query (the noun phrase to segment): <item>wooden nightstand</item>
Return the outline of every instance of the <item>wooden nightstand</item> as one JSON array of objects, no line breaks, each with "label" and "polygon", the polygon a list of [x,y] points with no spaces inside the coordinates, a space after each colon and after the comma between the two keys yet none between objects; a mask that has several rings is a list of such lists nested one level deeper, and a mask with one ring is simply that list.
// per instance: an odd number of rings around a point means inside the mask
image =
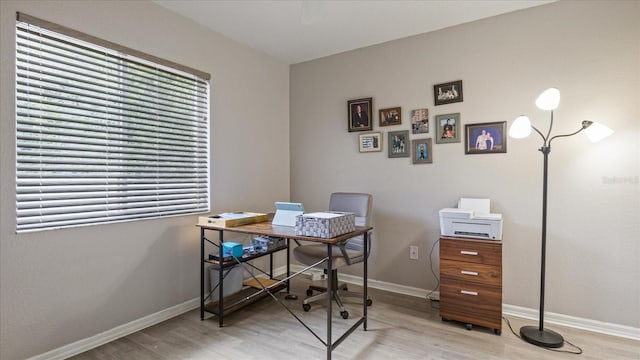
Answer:
[{"label": "wooden nightstand", "polygon": [[502,320],[502,241],[446,237],[440,237],[440,315],[443,320],[454,320],[466,323],[467,329],[471,330],[472,325],[477,325],[492,328],[497,335],[501,334]]}]

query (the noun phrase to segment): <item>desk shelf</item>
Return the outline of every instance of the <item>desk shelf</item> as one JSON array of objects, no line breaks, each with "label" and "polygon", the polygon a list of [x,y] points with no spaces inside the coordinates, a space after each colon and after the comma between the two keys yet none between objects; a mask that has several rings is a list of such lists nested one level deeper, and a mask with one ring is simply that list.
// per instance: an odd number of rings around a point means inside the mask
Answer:
[{"label": "desk shelf", "polygon": [[[263,290],[252,287],[246,287],[241,290],[233,294],[226,296],[223,301],[224,315],[228,315],[249,305],[257,301],[269,296],[269,295],[266,291],[252,297],[253,295]],[[214,302],[209,302],[205,304],[205,311],[219,316],[219,301]],[[275,293],[285,289],[287,287],[285,283],[281,283],[267,288],[271,293]]]},{"label": "desk shelf", "polygon": [[[284,250],[288,249],[287,245],[283,245],[278,247],[273,248],[264,252],[256,253],[257,254],[244,255],[237,259],[241,262],[245,262],[249,261],[271,254]],[[239,264],[235,260],[231,259],[232,260],[222,260],[222,268],[224,268]],[[209,258],[204,260],[206,262],[214,265],[219,266],[220,262],[219,260]]]},{"label": "desk shelf", "polygon": [[[201,274],[200,283],[201,297],[200,309],[201,319],[204,319],[205,311],[218,317],[219,327],[223,326],[225,316],[268,296],[270,294],[260,288],[244,285],[240,290],[232,294],[227,294],[220,299],[210,299],[211,294],[215,291],[220,295],[224,293],[225,283],[224,276],[217,281],[217,288],[207,294],[205,290],[205,269],[208,264],[217,267],[220,274],[235,265],[245,267],[244,263],[266,256],[268,256],[269,271],[264,271],[251,265],[250,266],[260,271],[270,279],[273,279],[273,254],[282,251],[286,253],[287,277],[289,273],[289,241],[286,237],[285,244],[262,252],[244,255],[236,259],[221,259],[209,258],[208,250],[221,250],[225,232],[236,232],[241,229],[252,228],[248,226],[243,226],[231,228],[218,227],[199,224],[201,245]],[[271,293],[275,293],[285,289],[288,291],[289,283],[288,279],[282,283],[270,286],[266,285]],[[205,237],[205,231],[213,231],[218,232],[218,241],[212,241]],[[265,235],[259,231],[243,231],[247,234]]]}]

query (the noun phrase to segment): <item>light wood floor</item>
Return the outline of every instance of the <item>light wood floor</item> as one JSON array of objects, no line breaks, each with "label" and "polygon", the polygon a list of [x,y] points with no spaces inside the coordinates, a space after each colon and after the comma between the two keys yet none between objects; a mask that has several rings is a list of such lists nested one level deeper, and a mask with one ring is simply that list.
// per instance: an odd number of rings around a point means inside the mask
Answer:
[{"label": "light wood floor", "polygon": [[[528,344],[515,336],[503,320],[502,336],[495,335],[492,330],[476,327],[469,331],[461,323],[441,321],[437,309],[423,299],[370,289],[373,306],[369,308],[368,331],[358,329],[333,351],[333,359],[382,359],[386,360],[415,359],[475,359],[578,359],[591,360],[640,359],[640,341],[636,341],[553,325],[547,326],[563,335],[565,339],[582,348],[583,353],[579,355],[551,351]],[[280,359],[326,359],[325,347],[292,317],[289,313],[272,299],[266,298],[225,318],[225,327],[219,329],[217,318],[210,315],[202,322],[199,317],[199,310],[194,310],[74,357],[73,360],[104,359]],[[284,294],[277,296],[323,338],[326,333],[325,307],[319,303],[313,304],[309,312],[302,312],[301,301],[284,300]],[[362,312],[355,298],[349,298],[347,307],[352,316],[347,320],[341,319],[334,305],[333,338],[337,338]],[[302,299],[308,280],[299,279],[292,282],[292,291]],[[507,317],[516,333],[521,325],[536,325],[535,321],[511,317]],[[560,351],[575,351],[572,347],[565,345]]]}]

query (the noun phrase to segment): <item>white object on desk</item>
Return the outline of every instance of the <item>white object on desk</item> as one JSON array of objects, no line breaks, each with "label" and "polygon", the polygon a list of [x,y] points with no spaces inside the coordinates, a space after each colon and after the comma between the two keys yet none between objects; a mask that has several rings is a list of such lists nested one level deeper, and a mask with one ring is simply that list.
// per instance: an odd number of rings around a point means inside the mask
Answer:
[{"label": "white object on desk", "polygon": [[331,211],[326,212],[318,212],[301,215],[297,217],[295,227],[296,235],[310,236],[314,237],[329,238],[335,237],[350,232],[355,231],[355,217],[354,213]]},{"label": "white object on desk", "polygon": [[495,240],[501,240],[502,236],[502,214],[490,214],[490,199],[483,199],[461,198],[458,203],[458,208],[447,208],[439,210],[441,235],[446,236],[462,237]]},{"label": "white object on desk", "polygon": [[292,227],[296,225],[296,216],[304,214],[304,208],[301,203],[281,202],[275,202],[276,212],[272,221],[272,225],[288,226]]}]

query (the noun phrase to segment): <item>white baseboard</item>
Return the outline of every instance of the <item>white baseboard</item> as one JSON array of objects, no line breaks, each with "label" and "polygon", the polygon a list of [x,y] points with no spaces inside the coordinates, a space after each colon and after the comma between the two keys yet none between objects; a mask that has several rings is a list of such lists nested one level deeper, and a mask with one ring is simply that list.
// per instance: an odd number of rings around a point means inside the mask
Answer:
[{"label": "white baseboard", "polygon": [[39,355],[29,358],[29,360],[62,360],[79,354],[117,339],[159,323],[199,307],[200,305],[200,298],[198,297],[141,318],[116,327],[99,334],[72,343]]},{"label": "white baseboard", "polygon": [[[395,284],[387,282],[372,279],[368,279],[368,287],[416,297],[426,298],[430,291],[418,288]],[[350,283],[358,285],[362,285],[362,278],[363,277],[345,274],[339,274],[339,280],[343,282]],[[310,277],[314,274],[321,274],[323,271],[316,269],[311,269],[306,272]],[[290,270],[294,272],[302,270],[304,267],[297,265],[291,265]],[[274,273],[283,274],[286,272],[286,267],[281,267],[274,271]],[[438,292],[434,292],[436,295]]]},{"label": "white baseboard", "polygon": [[[640,340],[640,328],[593,320],[545,311],[544,316],[545,323],[550,323],[609,335],[636,340]],[[536,320],[536,325],[539,318],[539,310],[516,306],[515,305],[503,304],[503,314],[529,319]]]},{"label": "white baseboard", "polygon": [[[185,302],[109,330],[30,358],[27,360],[63,360],[151,326],[199,307],[200,298],[195,298]],[[633,327],[576,317],[560,314],[545,312],[545,319],[549,323],[620,337],[636,340],[640,340],[640,328]],[[440,297],[438,292],[371,279],[368,279],[368,287],[400,294],[422,298],[426,300],[427,295]],[[533,309],[511,305],[503,304],[503,314],[534,320],[538,320],[538,311]],[[358,285],[362,283],[362,277],[353,275],[341,274],[338,280]],[[286,265],[273,270],[275,276],[286,274]],[[290,270],[294,272],[302,270],[303,266],[291,265]],[[319,270],[311,269],[306,272],[311,277],[313,273],[323,273]]]},{"label": "white baseboard", "polygon": [[[604,334],[636,340],[640,340],[640,328],[622,325],[577,317],[549,312],[545,311],[545,322]],[[369,287],[387,291],[426,299],[426,296],[430,294],[430,297],[439,298],[439,292],[435,291],[433,293],[429,290],[395,284],[371,279],[367,279]],[[523,318],[535,320],[539,319],[538,310],[506,304],[503,304],[503,314]],[[356,284],[362,284],[362,277],[343,274],[339,274],[340,281]],[[292,265],[290,270],[301,269],[303,268]],[[280,272],[287,271],[284,267]]]}]

